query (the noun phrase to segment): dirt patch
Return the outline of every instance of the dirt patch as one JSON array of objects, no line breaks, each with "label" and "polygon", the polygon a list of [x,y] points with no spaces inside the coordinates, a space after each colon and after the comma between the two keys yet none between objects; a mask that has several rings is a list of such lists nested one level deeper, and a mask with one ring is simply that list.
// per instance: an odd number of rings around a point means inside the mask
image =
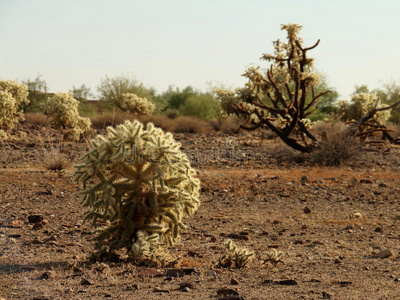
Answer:
[{"label": "dirt patch", "polygon": [[[60,172],[46,170],[41,152],[54,146],[76,163],[87,147],[84,143],[58,143],[56,133],[48,138],[2,143],[0,150],[0,208],[0,297],[7,299],[239,299],[336,299],[397,299],[400,286],[400,208],[398,199],[400,182],[398,149],[393,149],[386,153],[366,151],[363,157],[340,168],[321,168],[287,162],[276,156],[255,157],[258,152],[276,143],[245,135],[232,138],[224,135],[177,135],[186,152],[201,153],[218,150],[218,156],[194,162],[202,182],[201,206],[192,219],[184,220],[189,229],[182,234],[182,241],[169,251],[182,260],[176,270],[139,267],[124,263],[101,263],[89,264],[87,260],[93,250],[94,229],[82,224],[79,189],[72,179],[73,168]],[[224,253],[224,241],[228,238],[255,253],[255,259],[246,268],[230,270],[218,268],[215,264]],[[270,265],[260,263],[272,248],[284,252],[284,264]],[[389,249],[390,254],[381,259],[372,256]]]}]

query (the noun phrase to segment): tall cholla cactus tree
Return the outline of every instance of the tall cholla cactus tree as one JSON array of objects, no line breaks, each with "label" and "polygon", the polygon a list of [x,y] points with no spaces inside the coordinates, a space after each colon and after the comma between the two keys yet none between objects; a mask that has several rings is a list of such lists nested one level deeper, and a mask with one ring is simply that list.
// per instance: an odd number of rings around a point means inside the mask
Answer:
[{"label": "tall cholla cactus tree", "polygon": [[23,112],[21,108],[21,104],[28,104],[29,100],[27,99],[28,91],[26,85],[17,83],[17,82],[10,80],[0,80],[0,139],[5,138],[8,136],[5,131],[14,128],[15,124],[24,119],[23,116]]},{"label": "tall cholla cactus tree", "polygon": [[121,108],[123,110],[135,115],[149,115],[153,112],[155,108],[154,104],[147,100],[147,98],[142,98],[132,93],[126,93],[122,95]]},{"label": "tall cholla cactus tree", "polygon": [[173,245],[178,238],[180,229],[185,228],[181,220],[186,216],[191,216],[199,205],[199,180],[195,177],[197,172],[191,167],[186,155],[180,151],[180,143],[176,142],[170,133],[166,133],[149,122],[144,129],[142,124],[137,121],[131,122],[127,121],[115,128],[108,127],[106,136],[100,135],[91,141],[91,147],[88,153],[82,158],[84,164],[76,165],[75,180],[83,186],[83,205],[86,209],[84,219],[91,222],[94,227],[98,221],[108,224],[99,230],[97,248],[102,252],[112,253],[119,249],[125,249],[132,260],[139,263],[156,262],[162,260],[160,252],[161,246]]},{"label": "tall cholla cactus tree", "polygon": [[57,129],[61,130],[64,134],[64,138],[67,139],[78,141],[83,138],[88,136],[91,132],[90,128],[91,124],[90,119],[79,116],[78,108],[79,102],[73,98],[73,94],[70,92],[68,93],[56,93],[53,97],[49,98],[48,102],[44,106],[45,113],[51,120],[51,124]]},{"label": "tall cholla cactus tree", "polygon": [[243,88],[238,89],[234,92],[223,90],[216,90],[223,107],[231,107],[239,115],[243,117],[251,125],[242,127],[249,130],[253,130],[262,127],[268,128],[277,134],[286,144],[295,149],[304,152],[311,152],[316,145],[317,139],[309,130],[311,123],[308,117],[316,108],[317,100],[330,91],[326,91],[316,94],[314,88],[320,80],[319,74],[313,72],[313,58],[308,58],[308,52],[319,45],[319,41],[311,47],[305,47],[302,40],[298,35],[302,26],[295,23],[281,26],[287,33],[287,43],[278,40],[274,42],[275,54],[262,54],[261,59],[272,63],[266,73],[262,72],[259,67],[251,67],[247,69],[243,76],[247,77],[248,81]]}]

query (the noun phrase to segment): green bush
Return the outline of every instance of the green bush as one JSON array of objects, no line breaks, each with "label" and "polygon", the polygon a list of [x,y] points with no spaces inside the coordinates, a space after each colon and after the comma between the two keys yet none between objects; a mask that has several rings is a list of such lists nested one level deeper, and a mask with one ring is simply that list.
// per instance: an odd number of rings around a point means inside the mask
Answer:
[{"label": "green bush", "polygon": [[220,110],[220,105],[218,101],[210,94],[199,94],[201,95],[196,95],[189,97],[183,105],[179,109],[182,115],[187,115],[197,117],[204,120],[208,121],[209,120],[218,118],[218,114]]}]

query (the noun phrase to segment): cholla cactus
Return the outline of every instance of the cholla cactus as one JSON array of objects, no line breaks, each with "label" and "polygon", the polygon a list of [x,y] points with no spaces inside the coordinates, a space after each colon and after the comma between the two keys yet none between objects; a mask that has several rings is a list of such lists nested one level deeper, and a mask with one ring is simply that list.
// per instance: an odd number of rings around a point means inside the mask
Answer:
[{"label": "cholla cactus", "polygon": [[57,93],[49,99],[44,108],[45,110],[45,114],[51,119],[51,123],[56,129],[60,129],[64,134],[64,138],[77,141],[89,135],[91,131],[90,126],[91,126],[90,119],[79,116],[78,108],[79,102],[73,98],[73,95],[70,91],[69,93]]},{"label": "cholla cactus", "polygon": [[280,262],[284,263],[283,259],[284,253],[281,251],[275,250],[277,249],[272,249],[271,252],[266,253],[267,256],[263,261],[264,264],[269,263],[275,266],[277,264]]},{"label": "cholla cactus", "polygon": [[287,42],[282,42],[278,40],[274,42],[274,54],[262,54],[261,59],[270,63],[270,67],[265,71],[253,66],[247,69],[243,75],[248,81],[245,86],[233,92],[218,90],[216,92],[224,107],[231,108],[247,122],[249,126],[241,126],[245,129],[252,130],[259,128],[269,128],[289,146],[302,152],[310,152],[317,147],[318,141],[309,129],[311,124],[308,118],[316,108],[317,100],[330,91],[325,91],[317,93],[315,87],[320,83],[320,75],[314,72],[313,64],[314,59],[308,57],[308,52],[316,47],[320,41],[310,47],[305,47],[302,40],[298,35],[302,27],[297,24],[282,25],[281,29],[287,32]]},{"label": "cholla cactus", "polygon": [[142,124],[137,121],[131,122],[127,121],[115,128],[108,127],[106,136],[99,135],[91,141],[91,147],[88,153],[82,158],[83,164],[76,166],[75,178],[77,182],[81,183],[84,188],[82,205],[87,209],[84,217],[85,221],[90,221],[94,227],[98,220],[109,224],[100,230],[97,237],[99,250],[103,251],[101,243],[105,244],[109,254],[118,249],[125,248],[129,256],[134,260],[153,260],[158,257],[157,250],[161,245],[172,245],[178,239],[180,229],[185,228],[182,222],[183,217],[192,215],[199,205],[199,180],[195,178],[196,172],[191,167],[186,155],[180,151],[180,143],[176,142],[170,133],[166,133],[149,122],[144,129]]},{"label": "cholla cactus", "polygon": [[149,115],[153,112],[155,108],[154,104],[147,100],[147,98],[142,98],[132,93],[126,93],[122,95],[122,97],[121,108],[125,111],[137,115]]},{"label": "cholla cactus", "polygon": [[[338,110],[337,112],[341,117],[343,121],[348,121],[352,120],[356,121],[367,115],[368,112],[374,108],[376,103],[378,99],[376,94],[361,93],[353,95],[350,103],[341,100],[338,104]],[[391,109],[376,112],[372,120],[374,120],[381,124],[386,123],[389,118],[391,113]],[[378,109],[383,106],[377,106]]]},{"label": "cholla cactus", "polygon": [[[17,82],[10,80],[0,80],[0,129],[7,130],[14,128],[15,124],[24,119],[23,118],[23,113],[20,107],[23,104],[28,104],[29,100],[27,99],[28,91],[26,85],[17,83]],[[3,138],[6,134],[4,131]]]},{"label": "cholla cactus", "polygon": [[219,258],[219,266],[229,268],[239,268],[244,267],[251,261],[254,256],[254,253],[244,248],[237,247],[232,241],[233,240],[228,239],[225,243],[226,250],[226,254]]}]

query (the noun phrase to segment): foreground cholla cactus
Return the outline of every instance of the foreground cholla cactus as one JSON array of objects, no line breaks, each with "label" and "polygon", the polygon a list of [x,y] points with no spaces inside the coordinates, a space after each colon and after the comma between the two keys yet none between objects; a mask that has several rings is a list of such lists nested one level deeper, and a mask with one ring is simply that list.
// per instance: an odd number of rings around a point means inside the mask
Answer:
[{"label": "foreground cholla cactus", "polygon": [[4,131],[2,131],[0,139],[7,136],[6,130],[13,129],[16,123],[24,119],[22,110],[20,108],[22,104],[28,104],[29,100],[27,99],[28,91],[26,85],[17,83],[17,82],[10,80],[0,80],[0,129]]},{"label": "foreground cholla cactus", "polygon": [[73,98],[73,94],[70,92],[68,93],[57,93],[49,99],[44,108],[45,109],[45,113],[51,120],[51,124],[57,129],[61,130],[64,134],[64,138],[66,139],[78,141],[87,136],[91,133],[90,125],[91,127],[90,119],[79,116],[78,108],[79,102]]},{"label": "foreground cholla cactus", "polygon": [[127,121],[115,128],[108,127],[106,136],[100,135],[91,141],[91,147],[88,153],[82,158],[83,164],[76,166],[75,180],[83,185],[83,199],[82,203],[86,210],[84,219],[96,226],[98,221],[108,224],[99,230],[97,250],[112,254],[117,249],[125,249],[132,260],[141,263],[153,262],[161,259],[160,249],[165,245],[173,245],[178,238],[180,229],[184,227],[181,220],[186,216],[191,216],[199,205],[199,180],[195,178],[196,172],[190,165],[186,155],[180,151],[180,144],[173,139],[172,134],[164,132],[150,123],[144,128],[140,122],[136,121],[132,122]]},{"label": "foreground cholla cactus", "polygon": [[121,109],[135,115],[149,115],[153,112],[155,108],[154,104],[147,100],[147,98],[142,98],[132,93],[126,93],[122,95]]},{"label": "foreground cholla cactus", "polygon": [[226,251],[225,255],[224,255],[220,258],[219,259],[219,266],[226,268],[240,268],[244,267],[253,259],[254,255],[254,253],[244,248],[237,247],[232,241],[233,240],[228,239],[225,243]]}]

